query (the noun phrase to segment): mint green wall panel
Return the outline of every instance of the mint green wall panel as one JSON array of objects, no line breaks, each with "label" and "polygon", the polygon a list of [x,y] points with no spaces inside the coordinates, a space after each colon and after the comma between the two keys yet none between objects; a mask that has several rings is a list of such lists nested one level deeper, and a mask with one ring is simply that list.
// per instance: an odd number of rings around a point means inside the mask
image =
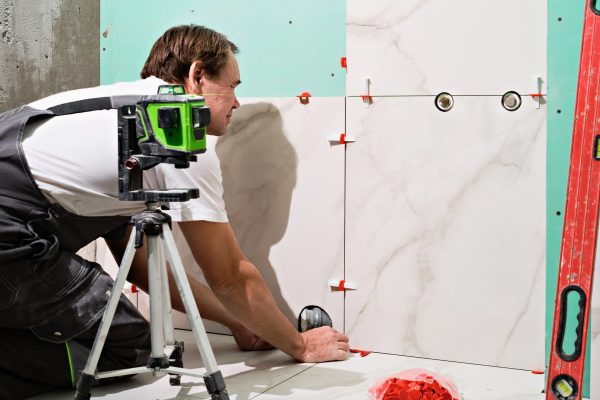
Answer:
[{"label": "mint green wall panel", "polygon": [[223,33],[241,49],[238,58],[240,66],[242,84],[237,91],[238,97],[291,97],[308,90],[313,96],[345,96],[345,72],[340,65],[340,58],[345,56],[346,38],[346,0],[317,1],[269,0],[248,1],[238,0],[201,1],[181,0],[167,2],[154,0],[101,0],[101,11],[100,76],[101,84],[136,80],[153,43],[164,31],[173,26],[192,23],[205,26]]},{"label": "mint green wall panel", "polygon": [[[551,338],[555,298],[562,234],[572,134],[583,25],[584,0],[548,0],[548,124],[547,190],[547,273],[546,352],[548,361]],[[583,395],[589,398],[590,350],[588,345]],[[588,343],[592,343],[589,336]]]}]

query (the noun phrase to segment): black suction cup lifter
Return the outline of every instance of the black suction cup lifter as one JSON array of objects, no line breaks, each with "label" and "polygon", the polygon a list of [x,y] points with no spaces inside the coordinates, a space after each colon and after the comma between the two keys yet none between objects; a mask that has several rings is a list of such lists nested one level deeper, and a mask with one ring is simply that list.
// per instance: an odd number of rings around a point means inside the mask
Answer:
[{"label": "black suction cup lifter", "polygon": [[323,326],[328,326],[332,327],[332,321],[328,313],[322,308],[318,306],[314,305],[310,305],[303,308],[298,317],[298,332],[304,332],[316,328]]}]

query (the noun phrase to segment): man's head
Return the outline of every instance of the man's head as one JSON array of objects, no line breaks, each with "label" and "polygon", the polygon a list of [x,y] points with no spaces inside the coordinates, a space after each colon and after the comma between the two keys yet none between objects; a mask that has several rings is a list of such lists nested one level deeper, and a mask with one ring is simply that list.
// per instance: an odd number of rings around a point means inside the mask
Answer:
[{"label": "man's head", "polygon": [[238,53],[238,48],[223,35],[205,27],[194,25],[187,25],[172,28],[166,31],[155,43],[152,48],[141,73],[142,78],[154,76],[172,84],[184,84],[187,93],[203,95],[211,112],[211,122],[208,128],[208,133],[219,136],[224,134],[230,121],[233,110],[240,106],[235,95],[235,88],[241,83],[238,65],[234,53]]}]

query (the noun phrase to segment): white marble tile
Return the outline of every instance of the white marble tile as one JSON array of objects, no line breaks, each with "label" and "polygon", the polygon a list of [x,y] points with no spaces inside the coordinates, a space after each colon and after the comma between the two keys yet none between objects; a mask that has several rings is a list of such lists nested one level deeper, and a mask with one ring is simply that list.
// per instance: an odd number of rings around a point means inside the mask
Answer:
[{"label": "white marble tile", "polygon": [[367,2],[359,0],[347,0],[347,95],[363,95],[366,90],[365,78],[371,78],[371,93],[375,95],[399,95],[436,94],[445,90],[456,95],[500,95],[513,89],[523,94],[537,93],[537,84],[534,77],[539,75],[545,82],[546,70],[546,1],[514,0],[499,1],[485,0],[476,1],[468,0],[407,0],[403,1],[377,0]]},{"label": "white marble tile", "polygon": [[[233,340],[230,336],[210,334],[209,338],[219,369],[225,378],[226,386],[232,400],[248,400],[314,365],[297,363],[284,353],[276,350],[260,352],[242,352],[238,350]],[[107,400],[153,399],[158,400],[185,399],[210,399],[202,379],[186,376],[181,377],[181,386],[170,386],[168,376],[160,377],[154,377],[148,373],[144,373],[124,382],[96,387],[91,390],[92,398],[101,398]],[[203,364],[191,333],[187,331],[176,331],[177,339],[185,341],[184,362],[184,367],[192,370],[197,373],[204,373]],[[30,398],[29,400],[65,400],[73,398],[73,390],[58,390]]]},{"label": "white marble tile", "polygon": [[[343,292],[332,293],[326,284],[330,278],[343,279],[344,146],[331,146],[327,139],[328,135],[339,136],[344,130],[344,98],[313,98],[308,105],[302,105],[297,98],[261,98],[257,99],[241,99],[242,107],[235,112],[228,134],[220,138],[216,149],[221,162],[226,207],[229,219],[243,252],[260,270],[280,307],[294,324],[299,313],[304,306],[314,304],[322,306],[329,312],[337,329],[343,329]],[[186,246],[180,246],[180,253],[188,270],[200,277],[200,270]],[[209,331],[223,331],[211,324],[206,324]],[[176,232],[176,239],[182,236]]]},{"label": "white marble tile", "polygon": [[285,398],[300,399],[318,398],[322,400],[328,399],[361,400],[369,399],[368,389],[381,380],[401,371],[416,368],[432,371],[453,382],[464,400],[542,400],[546,397],[541,393],[544,385],[544,375],[535,375],[528,371],[465,364],[373,353],[365,357],[355,355],[343,362],[317,364],[296,376],[258,396],[256,400],[265,400]]},{"label": "white marble tile", "polygon": [[433,106],[433,97],[375,98],[374,104],[367,108],[356,97],[347,101],[347,134],[357,136],[357,142],[347,147],[346,279],[358,281],[359,290],[346,293],[346,329],[354,346],[389,353],[528,369],[544,370],[545,232],[545,110],[526,105],[511,113],[502,108],[498,97],[458,97],[452,110],[443,114]]}]

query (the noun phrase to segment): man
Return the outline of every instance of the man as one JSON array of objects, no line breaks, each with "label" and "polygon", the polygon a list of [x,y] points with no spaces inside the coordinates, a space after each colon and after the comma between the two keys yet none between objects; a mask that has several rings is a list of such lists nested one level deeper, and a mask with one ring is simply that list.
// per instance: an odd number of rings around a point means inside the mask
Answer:
[{"label": "man", "polygon": [[[57,387],[73,385],[75,371],[83,368],[93,342],[112,281],[97,264],[83,260],[75,254],[78,249],[98,237],[105,237],[118,262],[122,256],[128,236],[126,232],[129,217],[145,208],[140,202],[119,201],[117,187],[117,131],[115,110],[89,111],[63,115],[59,112],[40,111],[75,100],[125,94],[155,94],[160,83],[183,84],[188,94],[203,94],[212,114],[208,133],[214,137],[225,134],[233,112],[239,105],[234,90],[241,82],[236,57],[237,47],[222,35],[207,28],[192,25],[171,28],[154,45],[141,74],[144,80],[62,93],[33,103],[27,107],[0,115],[0,169],[5,177],[0,181],[0,346],[0,398],[17,399]],[[181,229],[211,288],[189,278],[194,295],[202,316],[222,323],[230,328],[240,348],[257,350],[275,346],[301,362],[313,362],[346,359],[349,338],[327,326],[299,334],[277,307],[258,270],[244,256],[228,223],[223,202],[219,162],[212,148],[187,169],[178,170],[165,163],[145,172],[145,188],[199,187],[201,197],[184,203],[172,203],[170,213]],[[148,324],[131,304],[122,296],[99,363],[99,371],[145,365],[150,346]],[[147,289],[146,257],[143,251],[137,251],[128,280]],[[173,308],[184,310],[177,291],[171,285]]]}]

